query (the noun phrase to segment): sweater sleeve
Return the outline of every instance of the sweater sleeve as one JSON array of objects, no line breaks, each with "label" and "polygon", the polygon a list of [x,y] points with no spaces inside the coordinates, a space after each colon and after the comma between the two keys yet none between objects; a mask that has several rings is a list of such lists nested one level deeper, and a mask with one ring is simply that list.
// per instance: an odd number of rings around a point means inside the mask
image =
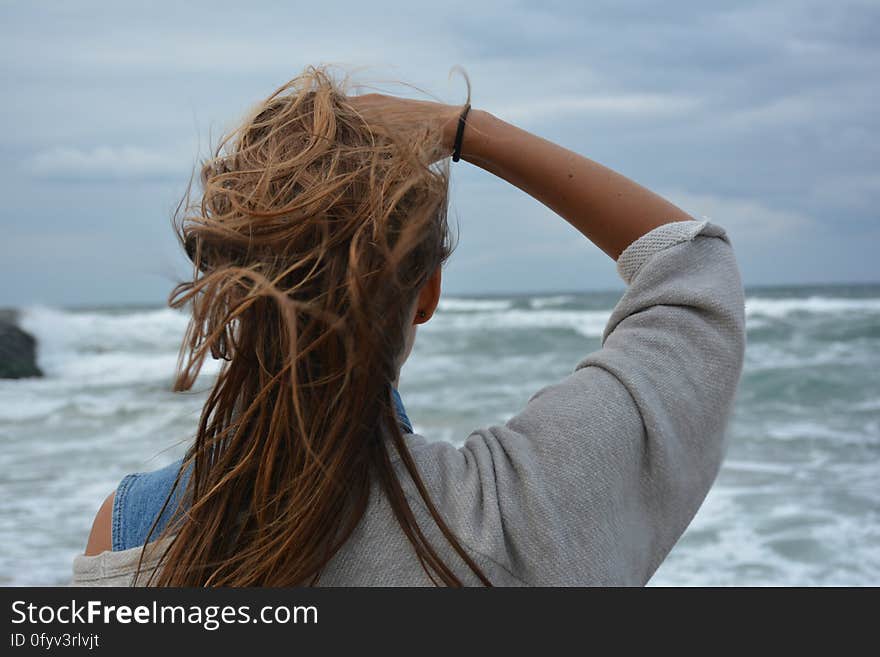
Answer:
[{"label": "sweater sleeve", "polygon": [[691,521],[718,473],[724,450],[724,434],[741,371],[745,344],[743,289],[733,251],[724,230],[711,222],[685,221],[663,225],[638,239],[618,259],[618,272],[629,286],[611,314],[600,349],[584,357],[566,379],[537,391],[521,411],[503,425],[473,431],[461,448],[435,443],[419,449],[429,451],[421,456],[432,493],[451,527],[469,549],[495,562],[528,585],[641,585],[646,583]]}]

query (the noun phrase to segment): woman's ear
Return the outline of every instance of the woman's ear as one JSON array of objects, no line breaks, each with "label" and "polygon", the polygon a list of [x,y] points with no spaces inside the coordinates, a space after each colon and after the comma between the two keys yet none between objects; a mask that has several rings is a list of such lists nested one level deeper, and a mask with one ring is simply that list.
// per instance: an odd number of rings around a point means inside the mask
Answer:
[{"label": "woman's ear", "polygon": [[439,302],[441,290],[442,267],[438,266],[419,292],[413,324],[422,324],[428,321],[433,315]]}]

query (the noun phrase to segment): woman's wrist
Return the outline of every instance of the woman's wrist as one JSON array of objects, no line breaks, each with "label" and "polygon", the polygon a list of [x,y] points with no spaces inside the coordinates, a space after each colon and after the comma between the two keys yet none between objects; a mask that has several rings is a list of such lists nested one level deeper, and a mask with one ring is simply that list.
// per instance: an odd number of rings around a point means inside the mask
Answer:
[{"label": "woman's wrist", "polygon": [[[461,159],[465,160],[478,166],[483,166],[488,156],[487,145],[491,129],[499,120],[486,111],[472,108],[468,113],[462,138],[461,151]],[[455,127],[457,128],[457,121]]]},{"label": "woman's wrist", "polygon": [[487,111],[483,110],[471,109],[468,115],[462,142],[461,159],[481,168],[493,174],[502,176],[502,161],[504,157],[504,146],[508,141],[505,136],[505,130],[511,130],[511,126]]}]

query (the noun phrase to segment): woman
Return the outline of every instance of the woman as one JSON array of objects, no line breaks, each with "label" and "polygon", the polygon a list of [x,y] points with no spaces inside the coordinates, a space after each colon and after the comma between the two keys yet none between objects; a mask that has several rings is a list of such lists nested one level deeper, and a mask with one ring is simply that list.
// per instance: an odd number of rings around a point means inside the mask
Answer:
[{"label": "woman", "polygon": [[[189,390],[207,355],[226,361],[204,407],[193,445],[184,460],[158,471],[127,476],[105,502],[96,518],[86,551],[74,561],[75,584],[243,585],[641,585],[646,583],[693,517],[716,476],[722,458],[724,430],[741,370],[744,346],[743,292],[734,255],[722,228],[693,220],[677,207],[607,168],[475,109],[373,94],[351,97],[321,69],[310,69],[265,100],[203,167],[201,202],[182,209],[179,236],[194,265],[193,279],[176,287],[170,305],[191,305],[192,319],[184,342],[175,390]],[[540,389],[507,424],[475,430],[460,448],[414,434],[397,391],[399,372],[413,345],[417,326],[430,320],[439,302],[442,266],[450,252],[446,218],[449,154],[500,176],[550,207],[612,258],[628,288],[611,315],[600,350],[584,356],[564,380]]]}]

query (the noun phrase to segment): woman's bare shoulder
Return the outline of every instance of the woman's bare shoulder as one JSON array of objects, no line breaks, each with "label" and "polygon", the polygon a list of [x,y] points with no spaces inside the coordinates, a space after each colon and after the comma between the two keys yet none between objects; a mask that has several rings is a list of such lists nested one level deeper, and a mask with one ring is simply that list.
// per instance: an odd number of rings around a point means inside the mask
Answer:
[{"label": "woman's bare shoulder", "polygon": [[115,491],[109,494],[98,511],[94,520],[85,551],[85,556],[94,556],[112,550],[112,519],[113,503],[115,496]]}]

